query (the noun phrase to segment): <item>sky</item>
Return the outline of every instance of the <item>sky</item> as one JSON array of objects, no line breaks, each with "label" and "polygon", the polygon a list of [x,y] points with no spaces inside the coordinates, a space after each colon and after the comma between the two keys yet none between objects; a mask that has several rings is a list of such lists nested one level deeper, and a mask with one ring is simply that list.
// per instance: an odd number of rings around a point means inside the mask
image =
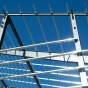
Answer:
[{"label": "sky", "polygon": [[[67,12],[66,7],[66,3],[68,3],[69,10],[70,9],[71,9],[75,12],[85,12],[84,6],[84,2],[85,2],[87,6],[87,0],[54,0],[56,1],[52,0],[53,1],[49,0],[43,0],[45,1],[41,0],[43,1],[39,0],[26,0],[25,2],[21,0],[10,0],[12,1],[1,0],[0,3],[1,3],[0,8],[1,8],[0,13],[3,13],[3,11],[2,11],[4,7],[5,6],[9,14],[10,13],[18,13],[20,12],[18,8],[18,4],[19,5],[23,13],[32,13],[34,12],[33,5],[34,4],[36,8],[37,12],[50,12],[48,4],[50,3],[51,7],[53,12]],[[59,23],[57,24],[58,29],[59,28],[63,28],[60,30],[58,30],[62,33],[59,33],[61,37],[61,39],[68,37],[72,37],[71,30],[69,30],[71,27],[69,25],[70,24],[69,19],[68,17],[63,17],[64,16],[60,17],[55,17],[56,23]],[[81,20],[80,17],[76,17],[77,19],[77,24],[81,39],[82,47],[84,49],[86,49],[88,42],[86,41],[87,37],[87,26],[86,17],[81,17]],[[52,35],[53,33],[54,32],[55,34],[55,31],[52,31],[50,30],[52,27],[52,30],[56,29],[54,28],[53,21],[49,21],[49,20],[53,20],[52,19],[51,17],[48,17],[48,22],[47,19],[47,17],[42,17],[40,16],[41,23],[43,27],[43,29],[45,29],[45,33],[48,41],[50,41],[55,40],[53,39],[57,37],[56,35],[51,36],[53,37],[51,38],[48,37],[49,32],[46,31],[49,30],[51,34]],[[33,31],[32,28],[33,26],[35,29],[35,31],[38,26],[39,28],[39,25],[35,25],[39,22],[33,17],[28,17],[30,18],[25,17],[26,20],[28,25],[30,26],[29,28],[31,32],[31,34],[32,34],[35,41],[35,43],[39,43],[38,39],[36,42],[36,37],[37,32],[39,32],[37,33],[41,33],[37,30],[36,34],[35,34],[34,33],[34,29]],[[16,17],[12,17],[14,24],[16,24],[15,28],[16,27],[20,26],[19,27],[18,31],[19,33],[21,28],[25,28],[25,25],[19,25],[19,21],[23,19],[20,17],[14,18]],[[44,37],[43,39],[41,34],[37,36],[39,39],[41,35],[41,42],[43,42]],[[62,32],[66,32],[65,31],[68,31],[68,34],[64,35],[66,34]],[[24,45],[27,45],[27,42],[25,41]],[[44,24],[46,21],[47,23],[48,24]],[[81,24],[82,24],[84,23],[84,24],[82,27]],[[25,40],[23,36],[22,39],[24,39],[23,41]],[[63,23],[64,21],[64,25],[63,27]],[[52,24],[51,28],[50,27],[51,24]],[[23,34],[25,31],[24,29]],[[24,24],[23,21],[22,24]],[[46,29],[47,26],[48,29]],[[62,25],[58,25],[59,24],[60,24]],[[53,23],[49,23],[51,22]],[[85,41],[84,39],[85,37]],[[69,24],[68,23],[69,21]],[[65,27],[65,30],[64,29]],[[86,36],[83,36],[84,35]]]},{"label": "sky", "polygon": [[[44,37],[42,32],[41,27],[39,24],[36,16],[23,17],[23,18],[20,16],[11,16],[11,19],[23,43],[23,45],[29,45],[41,43],[46,42],[54,41],[59,40],[55,28],[53,21],[51,16],[40,16],[38,17],[42,26],[46,39]],[[22,13],[34,13],[33,5],[33,3],[36,8],[36,11],[39,13],[48,13],[50,12],[49,5],[50,4],[53,13],[56,12],[63,12],[67,13],[66,4],[67,3],[70,11],[71,8],[73,11],[73,13],[78,12],[85,12],[84,5],[85,2],[87,6],[88,9],[88,0],[24,0],[26,1],[20,0],[0,0],[0,13],[3,13],[4,6],[6,8],[8,13],[20,13],[18,6],[20,6]],[[36,61],[31,61],[32,66],[35,71],[41,71],[48,70],[61,69],[64,66],[72,67],[76,67],[77,65],[77,63],[73,63],[67,62],[69,63],[59,61],[41,60],[34,60]],[[80,81],[79,77],[72,77],[72,76],[68,78],[68,76],[50,74],[48,75],[39,75],[38,77],[41,84],[50,84],[60,86],[74,86],[78,84],[72,83],[61,82],[61,80],[66,80],[71,81],[69,80],[80,82]],[[73,38],[72,30],[70,21],[68,16],[54,16],[54,17],[58,30],[61,41],[63,39],[69,38]],[[82,49],[88,49],[88,25],[87,20],[85,16],[76,16],[76,19],[79,35]],[[22,64],[11,65],[7,65],[3,67],[0,68],[1,73],[0,71],[1,76],[4,77],[8,76],[12,74],[23,74],[30,73],[30,71],[24,71],[22,70],[23,68],[27,70],[29,70],[27,65],[22,63]],[[13,32],[10,26],[11,25],[8,25],[4,40],[4,42],[2,46],[2,48],[5,48],[18,47],[19,45]],[[20,78],[18,79],[14,79],[9,81],[5,81],[8,85],[13,86],[17,85],[16,86],[16,88],[19,88],[19,86],[22,88],[33,88],[38,88],[36,84],[26,83],[19,82],[16,80],[23,80],[28,82],[32,82],[31,81],[35,83],[34,79],[32,78]],[[47,46],[43,46],[37,47],[37,49],[35,50],[35,48],[30,48],[26,50],[46,52],[51,52],[62,53],[61,47],[60,44],[56,44],[54,45],[49,45],[49,49],[48,50]],[[71,42],[67,43],[63,43],[62,45],[64,53],[65,52],[75,51],[75,46],[74,42]],[[10,56],[6,55],[2,55],[0,56],[1,60],[2,63],[3,59],[5,61],[11,60],[22,59],[22,57]],[[68,72],[66,71],[61,73],[71,75],[73,74],[78,75],[78,71],[72,71]],[[40,78],[45,78],[56,79],[56,80],[60,79],[60,81],[57,81],[43,80]],[[23,20],[25,17],[26,22],[28,26],[28,30],[27,30]],[[20,73],[19,70],[12,70],[9,68],[17,68],[21,69]],[[46,86],[42,85],[43,88],[51,88],[51,86]],[[32,36],[33,40],[32,42],[29,32],[29,30]],[[51,65],[51,67],[49,66],[42,66],[42,64]],[[0,22],[2,18],[3,17],[0,17]],[[55,65],[57,67],[54,67],[54,63]],[[52,88],[54,87],[57,88],[54,85]],[[58,66],[62,66],[62,67],[58,67]],[[7,73],[9,74],[4,74]],[[29,84],[30,84],[30,87],[29,86]],[[50,51],[49,50],[50,48]]]}]

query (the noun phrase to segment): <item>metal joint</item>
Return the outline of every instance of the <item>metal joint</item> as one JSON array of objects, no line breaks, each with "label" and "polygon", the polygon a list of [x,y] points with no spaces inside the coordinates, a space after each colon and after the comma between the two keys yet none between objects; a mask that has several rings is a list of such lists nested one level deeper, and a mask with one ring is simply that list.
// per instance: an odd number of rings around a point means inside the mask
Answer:
[{"label": "metal joint", "polygon": [[9,14],[7,13],[6,13],[3,9],[4,18],[5,20],[5,17]]},{"label": "metal joint", "polygon": [[36,13],[35,11],[35,15],[38,15],[37,11]]},{"label": "metal joint", "polygon": [[88,12],[86,12],[87,17],[88,16]]},{"label": "metal joint", "polygon": [[83,68],[78,69],[79,72],[85,72],[85,69]]},{"label": "metal joint", "polygon": [[70,13],[72,14],[72,18],[74,21],[73,11],[71,8]]},{"label": "metal joint", "polygon": [[77,56],[82,56],[82,52],[78,52],[80,53],[77,53]]},{"label": "metal joint", "polygon": [[73,40],[76,42],[79,40],[77,39]]},{"label": "metal joint", "polygon": [[25,48],[23,51],[23,57],[25,57]]}]

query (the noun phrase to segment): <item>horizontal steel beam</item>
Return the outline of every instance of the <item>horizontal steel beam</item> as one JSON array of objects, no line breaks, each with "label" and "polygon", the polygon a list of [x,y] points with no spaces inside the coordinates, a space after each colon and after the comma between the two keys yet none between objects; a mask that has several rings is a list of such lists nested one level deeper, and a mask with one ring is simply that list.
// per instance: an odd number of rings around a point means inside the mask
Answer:
[{"label": "horizontal steel beam", "polygon": [[[6,55],[17,56],[29,58],[34,58],[43,56],[54,55],[59,53],[46,52],[30,51],[28,51],[24,50],[26,51],[18,50],[10,50],[12,51],[1,52],[1,54]],[[51,57],[51,60],[63,61],[67,61],[68,59],[68,62],[78,62],[77,57],[77,55],[70,55],[70,58],[69,55],[64,55],[64,58],[63,56],[59,56],[59,58],[57,57]],[[44,59],[50,60],[50,58],[46,58]]]},{"label": "horizontal steel beam", "polygon": [[[14,80],[7,79],[9,80],[7,81],[10,81],[20,83],[18,82],[23,83],[29,84],[27,83],[34,85],[36,85],[36,83],[32,82],[25,81],[17,80],[12,79]],[[41,86],[48,87],[50,86],[51,88],[51,85],[49,84],[47,84],[43,83],[45,84],[41,83]],[[62,86],[54,85],[52,85],[52,87],[55,88],[62,88]]]},{"label": "horizontal steel beam", "polygon": [[[65,81],[63,77],[63,80],[59,79],[53,79],[49,78],[49,80],[55,82],[59,82],[59,81],[64,83],[68,83],[71,84],[69,83],[74,84],[82,84],[79,82],[72,81],[70,80],[66,80],[65,78]],[[0,73],[1,75],[5,75],[9,76],[12,75],[16,75],[14,74],[2,73]],[[39,80],[48,80],[48,78],[44,78],[38,77]],[[25,83],[29,81],[27,81],[25,82],[24,80]],[[68,76],[69,78],[69,73]],[[34,77],[29,77],[32,78]],[[58,74],[58,76],[59,76],[59,75]],[[11,81],[11,80],[10,79],[10,81]],[[19,82],[19,81],[18,80],[18,82]]]},{"label": "horizontal steel beam", "polygon": [[[26,14],[22,13],[24,14],[20,13],[16,13],[18,14],[12,13],[6,14],[9,16],[37,16],[35,15],[40,16],[67,16],[71,14],[72,13],[65,13],[67,12],[60,13],[56,12],[58,13],[24,13]],[[84,16],[88,15],[86,12],[82,12],[76,13],[74,12],[73,14],[77,16]],[[4,14],[0,14],[0,16],[4,16]]]},{"label": "horizontal steel beam", "polygon": [[[9,51],[1,52],[1,54],[6,55],[17,56],[29,58],[33,57],[34,58],[43,56],[54,55],[59,53],[47,52],[33,51],[28,51],[24,50],[26,51],[18,50],[13,50]],[[78,62],[77,57],[77,55],[70,55],[70,58],[69,55],[64,55],[65,58],[62,57],[64,56],[59,56],[59,59],[57,55],[57,57],[51,57],[51,60],[63,61],[67,61],[68,59],[68,62]],[[86,63],[88,63],[88,58],[87,60],[88,56],[83,54],[82,56],[83,56],[85,64]],[[50,58],[46,58],[44,59],[50,60]]]},{"label": "horizontal steel beam", "polygon": [[36,44],[29,45],[23,46],[12,48],[0,50],[0,52],[2,52],[14,50],[21,50],[26,48],[30,48],[39,46],[43,46],[49,44],[54,44],[61,43],[68,42],[76,40],[75,38],[70,38],[68,39],[60,40],[48,42]]},{"label": "horizontal steel beam", "polygon": [[[60,56],[69,55],[79,54],[83,52],[88,52],[88,48],[87,50],[82,50],[70,52],[57,54],[45,56],[38,57],[32,58],[23,59],[11,61],[4,62],[0,63],[0,65],[10,64],[14,63],[23,62],[34,60],[43,59],[52,57],[56,57]],[[51,60],[51,59],[50,58],[50,60]]]},{"label": "horizontal steel beam", "polygon": [[[69,77],[69,74],[59,73],[58,74],[59,76],[62,76]],[[8,76],[12,75],[16,75],[14,74],[4,73],[6,72],[2,73],[0,71],[0,75],[4,74],[2,75],[8,75]],[[80,78],[78,77],[80,77],[78,73],[78,75],[70,74],[70,77]],[[42,79],[42,80],[47,78],[44,78],[38,77],[38,79]],[[53,75],[58,75],[56,74],[58,73],[50,73]],[[13,69],[11,69],[11,70],[15,70]],[[35,71],[38,72],[40,71]],[[31,78],[33,78],[32,76]],[[88,76],[87,77],[88,79]],[[9,70],[10,70],[10,69],[9,69]]]},{"label": "horizontal steel beam", "polygon": [[67,71],[71,71],[81,69],[88,68],[88,66],[85,66],[81,67],[76,67],[64,69],[60,69],[47,71],[39,72],[27,74],[23,74],[10,76],[6,77],[0,78],[0,80],[5,80],[15,78],[17,78],[29,76],[33,76],[45,74],[55,73]]}]

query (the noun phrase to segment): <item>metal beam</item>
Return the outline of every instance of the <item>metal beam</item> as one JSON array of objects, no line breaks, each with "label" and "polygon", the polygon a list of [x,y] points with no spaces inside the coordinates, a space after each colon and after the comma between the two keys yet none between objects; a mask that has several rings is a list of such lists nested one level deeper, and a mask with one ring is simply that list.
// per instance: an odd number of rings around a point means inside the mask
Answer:
[{"label": "metal beam", "polygon": [[15,78],[17,78],[29,76],[34,76],[44,74],[56,73],[61,72],[67,71],[71,71],[75,70],[88,68],[88,66],[84,66],[82,67],[75,67],[64,69],[51,70],[49,71],[38,72],[27,74],[23,74],[10,76],[6,77],[0,78],[0,80],[5,80]]},{"label": "metal beam", "polygon": [[[58,73],[58,75],[62,76],[69,77],[69,74],[65,74],[65,73]],[[75,78],[79,78],[79,74],[78,75],[70,74],[70,76]],[[44,78],[44,77],[38,77],[38,79],[41,79],[41,80],[48,80],[48,78]],[[4,72],[2,73],[0,72],[0,73],[2,75],[2,74],[5,74],[6,75],[7,74],[8,76],[13,75],[13,74],[6,73]],[[51,81],[55,81],[56,80],[57,81],[57,79],[50,79]],[[57,73],[51,73],[52,75],[57,75]],[[10,68],[6,68],[6,67],[4,67],[4,70],[5,68],[10,70]],[[14,68],[11,68],[11,70],[15,70]],[[40,72],[40,71],[36,71],[36,72]],[[30,78],[33,78],[33,77],[30,77]],[[26,72],[27,70],[25,70]],[[79,82],[80,84],[82,84]],[[71,82],[71,81],[68,81]],[[73,81],[72,81],[73,84]],[[16,69],[17,70],[17,68]],[[21,71],[21,69],[20,70]],[[70,68],[70,67],[69,68]],[[29,72],[29,71],[28,71]],[[15,75],[15,74],[14,74]],[[88,78],[88,77],[87,78]],[[59,80],[59,79],[58,79]],[[63,80],[64,81],[64,80]]]},{"label": "metal beam", "polygon": [[[77,51],[65,53],[57,54],[44,56],[32,58],[23,59],[10,61],[0,63],[0,65],[10,64],[14,63],[23,62],[35,60],[48,58],[53,57],[55,57],[67,55],[71,55],[78,54],[82,52],[88,52],[88,50],[80,50],[82,51]],[[77,59],[78,59],[78,58],[77,57]]]},{"label": "metal beam", "polygon": [[8,24],[7,19],[9,17],[5,16],[6,17],[3,17],[0,28],[0,50],[3,42],[3,41],[6,30],[7,26],[7,22]]},{"label": "metal beam", "polygon": [[[8,22],[8,16],[4,16],[2,19],[1,25],[0,28],[0,51],[1,49],[4,38],[7,26]],[[1,81],[5,88],[7,88],[7,87],[6,83],[2,80]]]},{"label": "metal beam", "polygon": [[[34,58],[38,57],[47,56],[51,54],[51,55],[55,55],[59,53],[54,53],[50,52],[52,53],[48,52],[44,52],[32,51],[28,51],[24,50],[26,51],[20,50],[10,50],[12,51],[1,52],[0,54],[6,55],[17,56],[24,57],[24,56],[27,58]],[[62,57],[64,56],[59,56],[59,59],[57,55],[57,57],[51,57],[51,60],[63,61],[74,62],[78,62],[77,57],[77,55],[70,55],[70,58],[69,55],[64,55],[65,58]],[[50,60],[50,58],[46,58],[44,59]],[[24,54],[25,52],[25,55]],[[86,57],[85,56],[85,58],[86,58]]]},{"label": "metal beam", "polygon": [[[36,44],[28,45],[24,46],[22,45],[19,47],[18,47],[7,49],[0,50],[0,52],[8,51],[15,50],[21,50],[27,48],[31,48],[37,46],[35,47],[39,46],[43,46],[49,44],[54,44],[67,42],[78,40],[74,38],[70,38],[68,39],[60,40],[48,42]],[[19,41],[19,38],[18,39]]]},{"label": "metal beam", "polygon": [[3,83],[4,88],[8,88],[7,84],[2,80],[1,79],[2,85]]},{"label": "metal beam", "polygon": [[[0,54],[6,55],[15,56],[24,57],[24,56],[27,58],[33,58],[31,57],[36,58],[36,56],[39,57],[46,55],[45,56],[52,54],[51,55],[59,54],[58,53],[48,52],[32,51],[28,51],[24,50],[26,51],[20,50],[13,50],[9,51],[1,52]],[[64,55],[65,59],[65,61],[72,62],[78,62],[77,57],[77,55],[70,55],[70,58],[69,55]],[[59,56],[59,58],[57,57],[51,57],[51,60],[64,61],[64,60],[63,56]],[[84,63],[88,63],[88,56],[83,54],[84,55],[79,55],[82,56],[83,56],[84,60]],[[45,59],[50,60],[49,58],[45,58]],[[25,55],[24,54],[25,52]],[[79,58],[78,57],[78,59],[79,59]]]},{"label": "metal beam", "polygon": [[[22,42],[10,17],[9,17],[9,22],[12,29],[20,46],[23,46]],[[27,64],[31,72],[31,73],[34,73],[34,71],[29,61],[26,61]],[[39,88],[41,88],[41,86],[36,76],[34,76],[34,79],[37,84]],[[23,51],[25,51],[25,49],[22,49]],[[25,58],[25,56],[24,57],[26,60],[27,58]],[[24,55],[25,55],[25,54]]]},{"label": "metal beam", "polygon": [[[69,80],[65,80],[67,79],[63,80],[65,79],[61,80],[57,79],[53,78],[55,79],[50,78],[49,80],[53,82],[60,82],[58,81],[65,83],[67,83],[72,84],[70,83],[74,84],[78,84],[78,85],[82,83],[73,81],[72,82]],[[44,78],[38,77],[38,79],[43,80],[48,80],[48,78],[46,78],[42,77]],[[0,73],[1,74],[7,74],[8,76],[13,75],[13,74],[4,73]],[[24,81],[24,83],[30,82],[29,83],[31,82],[28,81]],[[12,81],[12,79],[8,79],[11,81]],[[21,81],[17,79],[18,81],[17,82]],[[69,74],[67,74],[68,76],[69,78]],[[32,78],[34,77],[29,77]],[[51,74],[53,74],[52,72]],[[56,72],[56,74],[57,74],[57,73]],[[14,75],[15,75],[16,74],[14,74]],[[28,78],[28,77],[27,76],[27,78]],[[13,80],[14,82],[14,79]],[[33,83],[34,83],[34,82],[33,81]]]},{"label": "metal beam", "polygon": [[[7,51],[5,48],[6,51],[1,53],[1,54],[5,54],[12,55],[20,56],[24,57],[24,56],[29,58],[30,57],[34,57],[38,56],[39,57],[45,55],[50,55],[50,52],[40,52],[36,51],[38,52],[29,51],[17,50],[15,49],[20,49],[29,48],[37,46],[43,46],[49,44],[54,44],[68,42],[72,41],[76,41],[76,39],[75,38],[67,38],[69,39],[60,40],[48,42],[36,44],[24,46],[13,48],[7,49],[11,51]],[[58,60],[64,61],[62,60],[64,60],[63,57],[59,57],[59,58],[59,60],[57,56],[57,58],[52,58],[52,60]],[[73,58],[77,56],[73,56],[71,55],[70,57],[66,55],[65,57],[65,61],[68,57],[70,58],[74,57]],[[55,54],[59,54],[57,53],[51,53],[51,55]],[[72,62],[74,60],[76,63],[75,59],[72,60],[71,58]]]},{"label": "metal beam", "polygon": [[[67,13],[63,12],[61,13],[51,13],[53,14],[49,13],[26,13],[24,14],[22,13],[23,14],[17,13],[18,14],[14,13],[8,13],[8,16],[37,16],[35,15],[40,16],[70,16],[68,15],[72,13]],[[88,14],[87,14],[84,12],[80,12],[78,13],[74,12],[74,15],[79,16],[84,16],[88,15]],[[0,16],[4,16],[4,14],[0,14]]]},{"label": "metal beam", "polygon": [[[79,39],[77,40],[79,41],[75,42],[75,46],[77,51],[81,50],[81,46],[80,42],[79,35],[77,27],[75,15],[73,13],[71,9],[71,13],[73,14],[70,14],[70,16],[72,28],[74,38]],[[82,86],[87,85],[87,80],[86,73],[84,69],[80,69],[79,71],[81,83],[82,83]],[[83,53],[79,53],[79,55],[77,57],[79,67],[85,66],[84,65],[84,60],[82,54]],[[80,55],[81,55],[81,56],[80,57]]]},{"label": "metal beam", "polygon": [[[76,53],[73,53],[73,54],[77,54],[81,52],[88,52],[88,50],[79,50]],[[31,14],[31,17],[33,15],[43,16],[43,15],[46,15],[47,16],[47,14]],[[22,15],[22,16],[25,15],[25,16],[30,16],[29,14],[19,14],[17,15],[17,14],[15,16],[18,16],[18,15],[21,16]],[[21,46],[24,46],[21,44],[20,39],[16,33],[13,34],[16,34],[17,37],[16,38],[18,39],[19,42],[19,41]],[[15,52],[20,52],[20,51],[18,51],[19,49],[17,49],[17,51],[16,50],[11,50],[11,52],[15,51]],[[67,16],[68,15],[68,13],[67,14],[63,14],[63,16]],[[48,15],[53,16],[51,14],[48,14]],[[58,16],[57,14],[56,15],[54,14],[55,16]],[[81,16],[84,16],[84,14],[81,15]],[[5,53],[1,50],[1,54],[2,52]],[[6,51],[6,54],[9,50]],[[25,51],[21,51],[22,52],[24,53]],[[35,52],[35,55],[38,54]],[[44,52],[42,53],[43,56]],[[83,57],[81,57],[82,59],[83,60]],[[77,57],[77,55],[74,56]],[[78,59],[80,58],[80,55]],[[46,55],[47,53],[45,53]],[[53,55],[53,53],[51,55]],[[62,57],[63,55],[61,55]],[[84,62],[82,61],[82,63]],[[14,15],[11,15],[14,16]],[[68,54],[65,54],[68,55]],[[29,54],[28,57],[29,57]],[[59,15],[60,16],[60,14]],[[12,29],[14,29],[12,28]],[[24,48],[23,49],[24,50]],[[22,55],[23,56],[23,54]],[[82,68],[82,69],[84,69]],[[76,15],[76,14],[75,14]],[[13,26],[12,27],[13,27]],[[56,42],[55,43],[56,43]],[[53,43],[54,44],[54,43]],[[32,53],[32,52],[31,52]],[[40,54],[40,53],[39,54]],[[55,53],[54,53],[55,54]],[[72,54],[72,53],[71,53]],[[16,55],[16,54],[15,54]],[[40,57],[40,56],[39,56]],[[36,58],[36,57],[35,57]],[[53,59],[53,58],[52,58]]]},{"label": "metal beam", "polygon": [[[58,54],[59,53],[47,52],[33,51],[28,51],[24,50],[26,51],[20,50],[13,50],[9,51],[1,52],[0,54],[6,55],[15,56],[24,57],[24,56],[27,58],[33,58],[31,57],[36,58],[36,56],[40,57],[43,56],[47,56],[51,54],[52,55]],[[70,55],[70,58],[69,55],[64,55],[65,59],[65,61],[63,57],[64,56],[59,56],[59,59],[57,55],[57,57],[51,57],[51,60],[63,61],[74,62],[78,62],[77,57],[77,55]],[[82,55],[84,59],[84,63],[88,63],[88,58],[87,60],[88,56],[88,55],[83,55],[85,54]],[[50,58],[46,58],[44,59],[50,60]],[[86,52],[87,52],[87,51],[86,50]],[[25,55],[24,54],[25,52]]]}]

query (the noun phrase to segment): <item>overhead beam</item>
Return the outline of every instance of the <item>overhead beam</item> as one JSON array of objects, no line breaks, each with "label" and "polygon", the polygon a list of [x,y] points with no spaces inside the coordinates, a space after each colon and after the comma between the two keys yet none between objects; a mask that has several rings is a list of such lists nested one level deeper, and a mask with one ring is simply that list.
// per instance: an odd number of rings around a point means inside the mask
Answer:
[{"label": "overhead beam", "polygon": [[[43,56],[47,56],[51,54],[52,55],[58,54],[60,53],[47,52],[33,51],[28,51],[24,50],[26,51],[20,50],[13,50],[9,51],[1,52],[0,54],[6,55],[15,56],[24,57],[25,56],[27,58],[34,58]],[[64,55],[65,59],[65,61],[63,57],[64,56],[59,56],[59,59],[57,55],[57,57],[51,57],[51,60],[62,61],[74,62],[78,62],[77,55],[69,55],[71,56],[68,55]],[[88,63],[88,56],[83,54],[84,55],[79,55],[82,56],[83,56],[84,60],[84,63]],[[50,60],[50,58],[46,58],[44,59]],[[24,53],[25,53],[25,54],[24,55]]]},{"label": "overhead beam", "polygon": [[[10,61],[0,63],[0,65],[10,64],[14,63],[23,62],[35,60],[48,58],[53,57],[57,57],[67,55],[73,55],[78,54],[82,52],[88,52],[88,50],[80,50],[82,51],[77,51],[65,53],[56,54],[52,55],[44,56],[32,58],[23,59]],[[77,57],[77,59],[78,59],[78,58]]]},{"label": "overhead beam", "polygon": [[[44,55],[40,57],[30,58],[17,60],[9,61],[0,63],[0,65],[9,64],[21,62],[25,62],[31,60],[29,61],[34,60],[43,59],[48,58],[61,56],[68,55],[79,55],[79,54],[84,52],[88,52],[88,48],[87,50],[81,50],[70,52],[57,54],[50,55],[44,56]],[[78,61],[80,58],[78,60],[78,56],[77,59]],[[81,56],[82,56],[82,55],[81,54]]]},{"label": "overhead beam", "polygon": [[[66,80],[62,79],[64,80],[59,79],[61,80],[57,79],[54,79],[50,78],[49,80],[53,82],[60,82],[58,81],[65,83],[67,83],[71,84],[70,83],[74,84],[78,84],[78,85],[82,83],[78,82],[72,81],[72,82],[69,80],[64,79]],[[38,79],[46,81],[44,80],[48,80],[48,78],[44,78],[38,77]],[[13,74],[4,73],[0,73],[1,74],[7,74],[9,76]],[[24,81],[25,83],[29,81]],[[69,78],[69,74],[67,74],[68,76]],[[20,81],[18,80],[17,78],[18,82]],[[34,77],[29,77],[32,78]],[[9,80],[11,81],[10,78]],[[52,73],[51,72],[51,74],[52,74]],[[57,74],[57,73],[56,72],[56,74]],[[14,73],[14,75],[15,75],[15,74]],[[14,79],[13,80],[14,82]]]},{"label": "overhead beam", "polygon": [[[53,12],[55,13],[50,14],[52,13],[27,13],[23,14],[22,12],[22,14],[18,13],[8,13],[8,16],[37,16],[35,15],[40,16],[70,16],[68,15],[72,13],[63,13],[65,12],[60,13],[56,12],[58,13]],[[85,16],[88,15],[84,12],[77,12],[79,13],[74,12],[74,15],[79,16]],[[0,14],[0,16],[4,16],[4,14]]]},{"label": "overhead beam", "polygon": [[5,80],[9,79],[18,78],[29,76],[33,76],[45,74],[55,73],[67,71],[71,71],[75,70],[88,68],[88,66],[85,66],[81,67],[75,67],[64,69],[51,70],[49,71],[38,72],[27,74],[23,74],[10,76],[6,77],[0,78],[0,80]]},{"label": "overhead beam", "polygon": [[[67,42],[74,41],[78,41],[74,38],[67,38],[69,39],[60,40],[48,42],[36,44],[24,46],[13,48],[7,49],[9,50],[5,49],[6,51],[1,53],[1,54],[5,54],[10,55],[20,56],[25,57],[23,56],[30,58],[30,57],[34,57],[38,56],[38,57],[46,55],[50,55],[50,52],[37,52],[39,51],[36,52],[23,50],[19,50],[17,49],[31,48],[37,46],[35,47],[39,46],[43,46],[49,44],[54,44]],[[66,61],[68,58],[72,58],[72,57],[75,59],[71,59],[71,61],[72,61],[76,62],[76,58],[75,60],[76,55],[74,56],[70,55],[72,56],[69,57],[69,55],[66,55],[65,58]],[[58,57],[54,58],[50,58],[53,60],[58,60],[64,61],[64,58],[63,57],[59,57],[59,60],[58,58]],[[57,53],[51,53],[51,55],[55,54],[59,54]],[[21,45],[22,45],[22,44],[21,43]],[[69,60],[69,61],[70,61],[70,60]]]},{"label": "overhead beam", "polygon": [[[1,54],[6,55],[17,56],[24,57],[25,56],[27,58],[34,58],[38,57],[47,56],[51,54],[52,55],[60,54],[59,53],[45,52],[32,51],[28,51],[24,50],[26,51],[20,50],[10,50],[12,51],[1,52]],[[64,56],[59,56],[59,59],[57,55],[57,57],[51,57],[51,59],[50,58],[46,58],[44,59],[51,60],[63,61],[74,62],[78,62],[77,57],[77,55],[69,55],[71,56],[67,55],[64,55],[65,58],[62,57]],[[25,54],[24,55],[24,53],[25,53]]]},{"label": "overhead beam", "polygon": [[[22,42],[19,42],[19,38],[18,37],[18,42],[22,45],[19,47],[12,48],[0,50],[0,52],[2,52],[14,50],[22,50],[22,49],[35,47],[42,46],[49,44],[54,44],[67,42],[73,41],[77,41],[77,39],[73,38],[72,38],[61,40],[54,41],[42,43],[29,45],[24,46],[20,43]],[[19,36],[17,35],[16,35],[17,37]],[[13,28],[14,28],[14,27],[13,26]]]}]

